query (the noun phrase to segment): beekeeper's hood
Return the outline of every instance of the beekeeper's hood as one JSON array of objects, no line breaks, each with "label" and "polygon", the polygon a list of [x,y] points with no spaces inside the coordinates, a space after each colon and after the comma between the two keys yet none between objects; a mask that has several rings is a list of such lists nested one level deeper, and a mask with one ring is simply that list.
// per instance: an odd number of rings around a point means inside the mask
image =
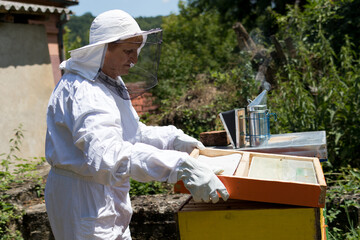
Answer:
[{"label": "beekeeper's hood", "polygon": [[[60,64],[60,69],[78,74],[89,80],[95,81],[100,73],[107,48],[107,44],[115,41],[128,39],[138,36],[143,36],[143,41],[138,51],[139,55],[141,48],[143,57],[138,56],[138,62],[130,70],[128,76],[119,77],[119,79],[124,81],[128,90],[131,95],[136,97],[145,91],[153,87],[157,84],[157,72],[160,54],[160,47],[162,40],[162,29],[154,29],[147,31],[142,31],[134,18],[127,13],[121,10],[111,10],[101,14],[95,18],[91,25],[89,40],[89,44],[80,48],[70,51],[72,57]],[[147,45],[150,50],[145,50]]]}]

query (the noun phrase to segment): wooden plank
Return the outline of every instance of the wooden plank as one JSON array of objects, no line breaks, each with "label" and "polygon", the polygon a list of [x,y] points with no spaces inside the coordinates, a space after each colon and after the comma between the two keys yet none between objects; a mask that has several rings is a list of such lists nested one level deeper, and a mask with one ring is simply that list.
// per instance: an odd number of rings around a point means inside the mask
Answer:
[{"label": "wooden plank", "polygon": [[200,154],[200,150],[196,148],[191,152],[190,156],[194,158],[198,158]]},{"label": "wooden plank", "polygon": [[231,199],[236,199],[252,201],[256,201],[274,203],[287,204],[312,207],[324,207],[326,202],[319,202],[319,197],[322,191],[321,187],[317,184],[300,183],[292,182],[268,180],[262,180],[245,177],[239,177],[235,176],[231,177],[225,176],[218,176],[226,187],[229,193]]},{"label": "wooden plank", "polygon": [[236,170],[234,174],[234,176],[247,176],[249,170],[250,162],[250,153],[246,152],[244,152],[241,159],[237,169]]},{"label": "wooden plank", "polygon": [[195,202],[191,196],[178,210],[182,212],[191,211],[206,211],[229,210],[252,209],[265,209],[274,208],[278,209],[293,208],[305,208],[307,207],[282,204],[268,203],[263,202],[249,201],[233,199],[228,199],[226,202],[220,198],[219,202],[215,204],[211,203],[212,202],[207,203],[203,202]]},{"label": "wooden plank", "polygon": [[314,158],[314,161],[313,161],[315,169],[317,175],[317,179],[320,186],[321,192],[319,196],[319,205],[325,202],[327,186],[320,162],[316,160],[318,159],[316,158]]},{"label": "wooden plank", "polygon": [[[235,153],[239,153],[243,154],[244,153],[240,151],[230,150],[226,150],[216,149],[206,148],[202,150],[200,150],[199,154],[204,155],[210,157],[214,157],[227,155]],[[195,152],[199,151],[197,150],[199,149],[194,149]]]},{"label": "wooden plank", "polygon": [[246,146],[246,117],[245,108],[240,108],[242,109],[238,109],[237,113],[238,125],[238,131],[237,133],[239,141],[239,146],[237,146],[241,148]]},{"label": "wooden plank", "polygon": [[[252,156],[262,157],[271,158],[278,158],[292,160],[310,161],[314,162],[314,158],[308,157],[296,156],[288,155],[276,154],[266,153],[254,152],[250,152]],[[241,152],[243,151],[238,151]],[[316,157],[315,159],[317,159]]]},{"label": "wooden plank", "polygon": [[318,181],[321,186],[326,186],[326,184],[325,177],[324,177],[322,168],[320,163],[317,158],[313,158],[313,162],[314,166],[317,176]]},{"label": "wooden plank", "polygon": [[321,240],[327,240],[327,234],[326,236],[327,231],[327,227],[329,226],[326,225],[324,213],[325,210],[322,208],[320,208],[320,219],[321,235]]},{"label": "wooden plank", "polygon": [[205,146],[228,146],[230,143],[228,136],[225,130],[219,130],[221,131],[216,131],[204,132],[200,133],[200,140],[204,145]]}]

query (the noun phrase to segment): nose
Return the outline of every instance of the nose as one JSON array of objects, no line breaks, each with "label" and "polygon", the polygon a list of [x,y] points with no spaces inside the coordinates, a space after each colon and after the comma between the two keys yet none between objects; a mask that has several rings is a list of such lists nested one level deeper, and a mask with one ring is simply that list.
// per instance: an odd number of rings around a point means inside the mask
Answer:
[{"label": "nose", "polygon": [[130,55],[130,61],[134,64],[136,64],[138,60],[138,56],[137,51],[133,51]]}]

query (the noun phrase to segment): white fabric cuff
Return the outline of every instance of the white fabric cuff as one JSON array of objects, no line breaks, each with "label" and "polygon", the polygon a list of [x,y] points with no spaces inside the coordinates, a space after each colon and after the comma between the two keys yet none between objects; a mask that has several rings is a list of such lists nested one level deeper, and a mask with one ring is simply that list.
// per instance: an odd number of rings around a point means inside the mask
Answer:
[{"label": "white fabric cuff", "polygon": [[186,160],[184,159],[180,159],[177,163],[175,167],[171,172],[169,175],[169,177],[167,182],[170,183],[176,183],[178,180],[178,172],[180,167],[183,163]]}]

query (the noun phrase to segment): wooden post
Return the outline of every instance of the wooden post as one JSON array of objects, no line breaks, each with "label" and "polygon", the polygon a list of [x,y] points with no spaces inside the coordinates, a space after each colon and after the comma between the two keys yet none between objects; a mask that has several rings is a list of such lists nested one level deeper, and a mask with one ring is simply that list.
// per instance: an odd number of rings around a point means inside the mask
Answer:
[{"label": "wooden post", "polygon": [[240,48],[241,50],[245,50],[255,52],[256,50],[256,46],[254,42],[244,27],[240,22],[237,22],[233,27],[234,30],[237,36],[237,40]]},{"label": "wooden post", "polygon": [[277,58],[276,60],[281,64],[282,62],[282,64],[287,62],[286,59],[285,55],[279,42],[275,36],[273,35],[269,38],[271,38],[271,40],[275,47],[276,53],[276,58]]}]

